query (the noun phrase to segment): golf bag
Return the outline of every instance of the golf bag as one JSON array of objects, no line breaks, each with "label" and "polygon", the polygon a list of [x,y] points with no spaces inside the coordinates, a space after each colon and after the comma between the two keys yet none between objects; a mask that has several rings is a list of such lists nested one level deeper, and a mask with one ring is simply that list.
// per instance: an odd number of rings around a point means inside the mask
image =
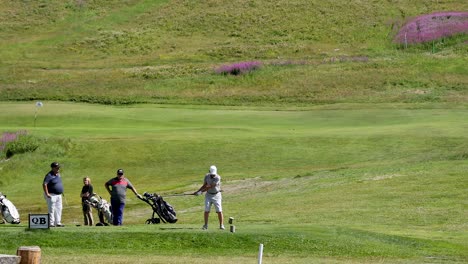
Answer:
[{"label": "golf bag", "polygon": [[0,201],[1,213],[4,220],[9,223],[14,224],[18,224],[20,223],[20,219],[19,214],[16,208],[13,204],[12,202],[5,198],[7,197],[1,193],[0,194]]},{"label": "golf bag", "polygon": [[[177,221],[176,213],[173,207],[168,203],[159,195],[155,193],[151,194],[145,192],[141,199],[150,205],[153,209],[152,218],[146,220],[146,224],[158,224],[162,221],[164,223],[176,223]],[[154,218],[156,213],[160,218]]]},{"label": "golf bag", "polygon": [[112,224],[113,217],[112,213],[111,206],[107,201],[103,199],[98,195],[94,193],[93,195],[88,198],[87,203],[91,205],[93,207],[98,211],[99,221],[100,222],[95,225],[98,226],[106,225]]}]

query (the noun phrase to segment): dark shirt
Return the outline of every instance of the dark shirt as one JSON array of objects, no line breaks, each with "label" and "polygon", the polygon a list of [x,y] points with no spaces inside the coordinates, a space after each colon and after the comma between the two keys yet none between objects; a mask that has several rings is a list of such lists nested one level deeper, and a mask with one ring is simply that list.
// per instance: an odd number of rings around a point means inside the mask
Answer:
[{"label": "dark shirt", "polygon": [[47,185],[47,187],[49,194],[62,194],[64,190],[62,180],[59,173],[56,175],[55,176],[51,170],[45,177],[43,183]]},{"label": "dark shirt", "polygon": [[[93,187],[90,183],[90,185],[84,185],[82,189],[81,194],[88,193],[91,195],[93,194]],[[86,201],[89,197],[82,197],[82,202]]]}]

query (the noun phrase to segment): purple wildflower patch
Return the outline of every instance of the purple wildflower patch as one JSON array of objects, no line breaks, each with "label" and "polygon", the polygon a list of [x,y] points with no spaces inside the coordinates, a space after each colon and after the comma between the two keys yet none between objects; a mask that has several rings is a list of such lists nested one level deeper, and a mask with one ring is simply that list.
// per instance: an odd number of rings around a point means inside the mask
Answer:
[{"label": "purple wildflower patch", "polygon": [[4,132],[1,138],[0,139],[0,151],[3,151],[5,148],[7,143],[10,142],[17,140],[18,136],[21,135],[26,135],[28,131],[24,130],[20,130],[18,131],[13,133],[11,132]]},{"label": "purple wildflower patch", "polygon": [[234,75],[239,75],[243,74],[259,69],[262,65],[262,63],[258,61],[248,61],[246,62],[241,62],[227,65],[223,65],[216,69],[215,70],[216,74],[220,74],[229,75],[227,74]]},{"label": "purple wildflower patch", "polygon": [[394,43],[405,44],[411,44],[428,42],[446,37],[450,37],[459,34],[464,34],[468,33],[468,12],[437,12],[435,13],[418,16],[407,23],[400,29],[394,39]]}]

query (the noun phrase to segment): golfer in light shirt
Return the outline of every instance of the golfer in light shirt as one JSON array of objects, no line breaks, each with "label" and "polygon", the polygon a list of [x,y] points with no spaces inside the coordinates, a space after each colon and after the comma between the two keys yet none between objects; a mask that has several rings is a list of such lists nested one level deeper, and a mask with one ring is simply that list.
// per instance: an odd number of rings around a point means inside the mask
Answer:
[{"label": "golfer in light shirt", "polygon": [[217,174],[217,170],[216,166],[212,165],[209,169],[209,173],[205,175],[203,184],[198,191],[194,192],[194,195],[199,195],[204,192],[206,192],[205,199],[204,224],[202,229],[204,230],[208,229],[208,220],[210,211],[213,204],[217,213],[219,221],[219,228],[223,230],[225,229],[224,224],[224,219],[222,211],[222,205],[221,182],[221,176]]}]

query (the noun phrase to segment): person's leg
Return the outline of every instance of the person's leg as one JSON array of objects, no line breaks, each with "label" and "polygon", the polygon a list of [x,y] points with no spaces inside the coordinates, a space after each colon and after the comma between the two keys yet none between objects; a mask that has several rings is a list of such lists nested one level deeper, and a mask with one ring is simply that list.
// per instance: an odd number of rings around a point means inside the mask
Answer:
[{"label": "person's leg", "polygon": [[84,225],[94,226],[93,225],[93,219],[92,212],[90,207],[86,208],[85,208],[84,212],[83,210],[84,220]]},{"label": "person's leg", "polygon": [[47,203],[48,208],[49,220],[49,225],[51,226],[55,226],[54,209],[53,205],[53,201],[52,196],[50,197],[48,197],[44,195],[45,199]]},{"label": "person's leg", "polygon": [[122,225],[123,223],[123,217],[124,213],[125,203],[121,203],[119,209],[119,214],[118,225]]},{"label": "person's leg", "polygon": [[216,212],[218,215],[218,217],[220,229],[224,229],[224,219],[222,211],[222,197],[220,193],[213,198],[213,204],[215,208]]},{"label": "person's leg", "polygon": [[88,217],[87,212],[83,211],[83,215],[84,223],[85,226],[88,225]]},{"label": "person's leg", "polygon": [[87,207],[88,209],[87,203],[86,205],[83,201],[82,204],[82,208],[84,223],[85,226],[88,225],[88,220]]},{"label": "person's leg", "polygon": [[94,224],[92,212],[92,210],[90,207],[87,213],[88,217],[88,222],[89,226],[93,226]]},{"label": "person's leg", "polygon": [[56,216],[55,222],[56,220],[56,225],[62,225],[61,221],[62,211],[62,195],[56,195],[57,199],[55,205],[55,212]]},{"label": "person's leg", "polygon": [[217,212],[220,226],[221,229],[224,229],[224,220],[223,213],[221,212]]},{"label": "person's leg", "polygon": [[121,218],[120,213],[120,202],[116,201],[111,201],[111,205],[113,216],[113,225],[119,225],[119,219]]},{"label": "person's leg", "polygon": [[205,202],[204,219],[204,224],[203,229],[207,229],[208,227],[208,223],[209,215],[211,208],[211,201],[209,196],[208,198],[208,193],[205,197]]},{"label": "person's leg", "polygon": [[207,226],[208,226],[209,213],[211,212],[207,211],[209,212],[205,211],[204,214],[204,225]]}]

